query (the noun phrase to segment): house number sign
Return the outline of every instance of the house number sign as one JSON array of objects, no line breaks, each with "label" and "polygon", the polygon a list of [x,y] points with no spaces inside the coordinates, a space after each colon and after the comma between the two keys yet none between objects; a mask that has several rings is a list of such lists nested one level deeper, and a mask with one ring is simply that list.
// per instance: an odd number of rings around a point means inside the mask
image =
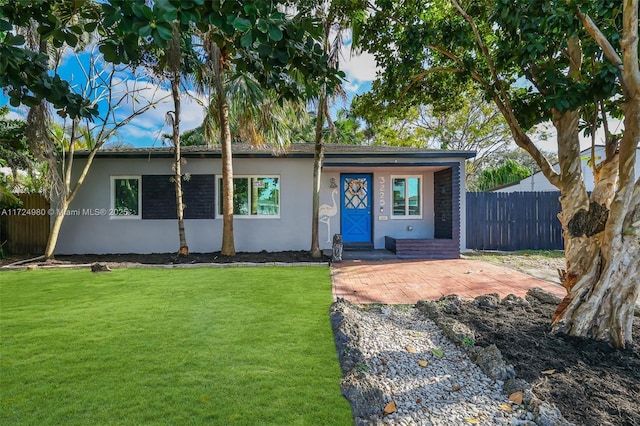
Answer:
[{"label": "house number sign", "polygon": [[380,176],[379,179],[379,204],[381,208],[385,206],[385,198],[386,184],[386,180],[384,176]]}]

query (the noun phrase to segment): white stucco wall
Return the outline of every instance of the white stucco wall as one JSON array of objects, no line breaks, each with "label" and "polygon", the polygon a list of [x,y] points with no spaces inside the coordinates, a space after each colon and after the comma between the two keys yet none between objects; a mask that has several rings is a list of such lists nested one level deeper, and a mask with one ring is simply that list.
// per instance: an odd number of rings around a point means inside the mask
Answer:
[{"label": "white stucco wall", "polygon": [[[305,159],[288,159],[274,158],[267,161],[258,159],[234,159],[234,175],[280,175],[280,218],[247,218],[236,216],[234,222],[234,231],[236,251],[257,251],[308,250],[311,242],[310,232],[312,201],[310,189],[312,185],[312,161]],[[57,254],[89,253],[95,254],[118,253],[150,253],[175,252],[178,248],[178,234],[177,221],[170,219],[159,220],[111,218],[107,215],[91,216],[81,214],[77,216],[68,216],[63,225],[56,251]],[[70,209],[110,209],[110,175],[128,175],[171,174],[171,159],[123,159],[113,160],[97,158]],[[220,250],[222,239],[222,218],[217,215],[215,219],[185,219],[186,240],[191,252],[211,252]],[[222,175],[220,159],[189,159],[183,167],[183,173]]]},{"label": "white stucco wall", "polygon": [[[352,166],[357,163],[394,161],[387,159],[359,159],[344,161],[345,165],[337,165],[336,161],[324,161],[334,164],[323,169],[320,202],[328,207],[333,206],[331,182],[332,177],[338,186],[335,199],[337,213],[319,224],[319,239],[322,250],[331,248],[333,234],[340,233],[340,173],[372,173],[372,208],[373,240],[375,249],[383,249],[385,235],[401,238],[434,238],[434,172],[441,169],[455,163],[459,164],[461,188],[460,192],[461,250],[465,249],[465,230],[464,161],[458,158],[445,158],[428,161],[432,163],[444,162],[447,166],[421,166],[424,160],[406,159],[407,165],[372,167]],[[95,159],[84,184],[69,209],[80,214],[65,217],[55,254],[161,253],[178,251],[178,228],[176,219],[146,219],[112,218],[107,215],[83,215],[84,210],[110,209],[110,181],[112,176],[170,175],[172,160],[168,158],[124,158],[112,159],[99,157]],[[308,250],[311,244],[312,188],[313,160],[309,158],[234,158],[234,175],[280,175],[280,216],[276,218],[235,216],[234,225],[235,247],[238,252],[301,250]],[[422,219],[393,219],[391,213],[392,200],[391,175],[420,175],[422,179]],[[216,219],[184,219],[187,243],[192,253],[220,251],[222,239],[222,217],[216,213]],[[198,174],[214,174],[217,182],[222,173],[220,158],[189,158],[183,168],[183,173]],[[78,171],[85,161],[77,158],[74,170]],[[219,190],[216,184],[216,201]]]}]

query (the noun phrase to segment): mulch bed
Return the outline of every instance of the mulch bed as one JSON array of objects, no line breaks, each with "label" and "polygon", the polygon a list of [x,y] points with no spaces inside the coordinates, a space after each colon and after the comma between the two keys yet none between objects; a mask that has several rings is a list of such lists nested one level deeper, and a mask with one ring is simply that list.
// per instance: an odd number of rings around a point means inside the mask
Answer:
[{"label": "mulch bed", "polygon": [[640,425],[640,318],[636,316],[633,327],[633,343],[624,350],[615,350],[606,344],[584,339],[550,334],[550,320],[556,304],[545,303],[533,298],[527,298],[531,307],[507,307],[501,304],[494,308],[481,307],[472,301],[463,302],[458,314],[445,314],[466,325],[476,334],[476,344],[482,346],[494,344],[499,348],[506,362],[514,366],[517,377],[523,379],[532,384],[534,393],[538,398],[556,405],[566,419],[578,425]]},{"label": "mulch bed", "polygon": [[[58,255],[46,264],[55,265],[91,264],[96,262],[114,265],[123,264],[162,265],[181,264],[216,263],[224,264],[229,263],[268,263],[327,262],[331,259],[325,255],[319,259],[311,257],[308,251],[293,251],[271,252],[261,251],[263,252],[240,252],[233,256],[222,256],[220,252],[208,253],[191,253],[187,256],[178,256],[174,253],[134,254],[74,255]],[[8,264],[12,262],[30,258],[28,255],[13,258],[0,260],[0,266]]]}]

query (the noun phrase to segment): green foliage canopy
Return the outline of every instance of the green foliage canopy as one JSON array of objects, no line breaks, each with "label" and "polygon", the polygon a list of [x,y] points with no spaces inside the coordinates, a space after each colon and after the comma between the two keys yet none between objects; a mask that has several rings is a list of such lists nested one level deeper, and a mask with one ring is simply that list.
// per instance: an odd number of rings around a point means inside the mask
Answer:
[{"label": "green foliage canopy", "polygon": [[[150,5],[143,0],[113,0],[102,5],[104,19],[103,30],[107,36],[99,46],[107,61],[115,63],[135,63],[141,60],[141,51],[137,48],[142,43],[152,43],[162,50],[173,37],[173,25],[177,26],[179,34],[190,34],[196,26],[201,33],[209,32],[227,60],[233,62],[237,74],[249,73],[263,86],[275,90],[284,98],[310,97],[316,94],[324,82],[333,88],[343,75],[328,68],[326,56],[317,40],[320,29],[316,22],[301,14],[291,16],[279,11],[284,2],[272,1],[211,1],[197,0],[189,2],[174,0],[157,1]],[[298,75],[303,78],[293,78]]]},{"label": "green foliage canopy", "polygon": [[[44,99],[50,102],[62,117],[92,117],[98,114],[97,106],[73,91],[68,82],[64,80],[56,73],[49,70],[49,57],[44,53],[42,47],[43,43],[51,42],[56,48],[65,45],[73,48],[78,44],[79,36],[85,31],[89,31],[91,26],[95,29],[95,23],[99,16],[96,8],[86,7],[90,2],[84,0],[64,1],[44,0],[17,0],[0,3],[0,87],[7,90],[11,105],[16,107],[22,104],[31,107],[37,105]],[[33,27],[35,22],[41,43],[30,43],[23,34]],[[88,20],[84,28],[72,18],[79,15]]]},{"label": "green foliage canopy", "polygon": [[474,184],[475,190],[480,191],[489,190],[500,186],[519,181],[531,175],[531,170],[511,159],[508,159],[503,165],[493,168],[484,169]]},{"label": "green foliage canopy", "polygon": [[[578,108],[589,102],[612,97],[618,92],[617,78],[620,70],[604,61],[600,50],[586,33],[574,12],[575,2],[550,3],[542,0],[523,1],[511,0],[464,2],[467,18],[456,9],[456,2],[445,0],[426,1],[422,0],[386,0],[372,5],[361,2],[360,6],[368,12],[359,32],[361,48],[374,54],[383,71],[379,79],[373,83],[373,92],[364,99],[370,104],[393,108],[401,114],[409,108],[430,103],[436,110],[456,108],[460,105],[460,98],[473,83],[486,99],[510,107],[522,129],[527,130],[539,123],[550,119],[552,109],[560,112]],[[577,74],[567,75],[571,59],[567,53],[568,39],[579,37],[584,57],[591,59]],[[600,9],[594,6],[589,8],[595,16],[609,15],[615,24],[619,21],[610,4],[598,2]],[[472,19],[483,44],[478,43],[473,28],[465,18]]]}]

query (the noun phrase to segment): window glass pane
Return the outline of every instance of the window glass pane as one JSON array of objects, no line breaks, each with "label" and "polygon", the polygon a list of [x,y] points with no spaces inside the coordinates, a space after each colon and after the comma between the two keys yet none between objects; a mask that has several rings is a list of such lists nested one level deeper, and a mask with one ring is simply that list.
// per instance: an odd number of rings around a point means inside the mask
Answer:
[{"label": "window glass pane", "polygon": [[[250,178],[246,177],[234,178],[234,190],[233,203],[235,215],[258,216],[279,216],[279,177],[274,177],[270,178],[254,177]],[[222,216],[223,204],[223,190],[222,179],[219,179],[219,211]]]},{"label": "window glass pane", "polygon": [[363,210],[368,208],[368,180],[365,178],[346,178],[344,181],[344,205],[346,209],[359,209]]},{"label": "window glass pane", "polygon": [[138,216],[139,212],[139,207],[138,203],[139,197],[139,180],[135,178],[130,179],[114,179],[114,211],[116,215]]},{"label": "window glass pane", "polygon": [[251,215],[279,215],[279,178],[252,178],[251,181],[252,185],[251,202]]},{"label": "window glass pane", "polygon": [[404,178],[394,178],[392,183],[393,199],[393,215],[406,215],[406,211],[405,207],[406,203],[405,197],[406,191],[406,182]]},{"label": "window glass pane", "polygon": [[419,178],[407,178],[408,184],[408,214],[411,216],[420,216],[420,194],[419,189],[420,187]]},{"label": "window glass pane", "polygon": [[248,215],[249,213],[248,182],[248,178],[234,178],[234,193],[233,198],[234,214],[239,215]]},{"label": "window glass pane", "polygon": [[[234,178],[234,190],[233,201],[234,215],[249,215],[248,202],[248,178]],[[223,180],[219,178],[219,211],[221,216],[223,213],[223,203],[224,195]]]}]

